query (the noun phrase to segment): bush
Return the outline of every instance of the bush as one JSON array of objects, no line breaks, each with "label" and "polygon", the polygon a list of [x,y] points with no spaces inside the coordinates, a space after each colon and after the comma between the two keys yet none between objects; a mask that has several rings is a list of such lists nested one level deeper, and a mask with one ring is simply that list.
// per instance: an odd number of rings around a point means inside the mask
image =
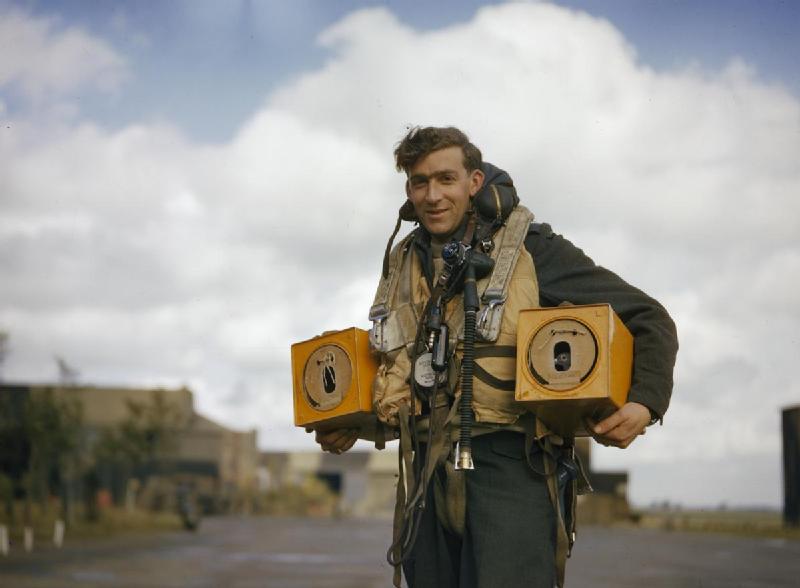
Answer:
[{"label": "bush", "polygon": [[310,476],[298,485],[288,485],[276,490],[272,490],[262,495],[257,501],[256,510],[261,514],[284,516],[303,516],[330,517],[338,514],[339,497],[329,487],[326,483],[314,476]]}]

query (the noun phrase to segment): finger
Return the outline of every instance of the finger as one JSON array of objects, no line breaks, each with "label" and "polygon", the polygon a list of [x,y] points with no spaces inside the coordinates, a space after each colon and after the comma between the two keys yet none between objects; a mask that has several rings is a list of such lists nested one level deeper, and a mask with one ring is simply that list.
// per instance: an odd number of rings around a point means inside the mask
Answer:
[{"label": "finger", "polygon": [[358,439],[357,434],[353,434],[355,435],[348,441],[344,445],[341,449],[342,452],[348,451],[355,444]]},{"label": "finger", "polygon": [[343,430],[337,431],[337,435],[334,439],[323,445],[323,449],[337,454],[348,450],[354,444],[358,437],[358,430],[345,429]]},{"label": "finger", "polygon": [[349,450],[358,439],[358,430],[356,429],[349,430],[347,435],[342,438],[338,444],[338,448],[344,451]]},{"label": "finger", "polygon": [[327,449],[328,447],[336,444],[342,437],[346,437],[348,434],[348,429],[333,429],[335,430],[321,431],[316,431],[316,442],[323,446],[323,449]]},{"label": "finger", "polygon": [[623,414],[621,420],[616,427],[601,435],[594,432],[596,428],[592,420],[588,418],[585,419],[585,425],[587,430],[596,442],[602,445],[623,448],[627,447],[638,435],[643,433],[643,430],[637,430],[640,426],[635,419],[628,418]]},{"label": "finger", "polygon": [[598,434],[603,435],[615,428],[622,422],[625,420],[621,412],[617,410],[608,417],[595,425],[594,432]]},{"label": "finger", "polygon": [[630,442],[642,432],[634,425],[628,425],[624,426],[621,426],[605,435],[605,437],[616,443]]},{"label": "finger", "polygon": [[630,446],[635,440],[638,435],[634,435],[618,443],[616,446],[622,449],[624,449]]},{"label": "finger", "polygon": [[[625,405],[605,421],[599,423],[596,429],[600,428],[600,433],[617,441],[621,441],[639,434],[643,431],[647,424],[640,417],[640,411],[630,409],[630,405]],[[607,428],[602,427],[615,416],[617,417],[615,426]]]},{"label": "finger", "polygon": [[622,442],[633,437],[638,433],[636,429],[636,424],[628,421],[623,421],[614,428],[605,432],[602,436],[615,442]]}]

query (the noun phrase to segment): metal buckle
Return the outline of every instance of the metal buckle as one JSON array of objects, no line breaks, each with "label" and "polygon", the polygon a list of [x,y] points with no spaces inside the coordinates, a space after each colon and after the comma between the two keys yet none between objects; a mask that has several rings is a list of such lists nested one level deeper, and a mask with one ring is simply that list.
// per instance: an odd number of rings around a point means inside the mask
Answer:
[{"label": "metal buckle", "polygon": [[479,316],[478,323],[478,328],[484,328],[485,324],[488,319],[488,314],[494,311],[495,307],[499,306],[505,303],[507,297],[502,297],[489,300],[481,311]]},{"label": "metal buckle", "polygon": [[507,298],[505,295],[504,297],[492,298],[485,302],[485,306],[480,311],[477,322],[477,329],[481,337],[485,341],[492,341],[496,340],[497,335],[492,336],[492,333],[499,332],[499,325],[496,316],[496,310],[501,309]]},{"label": "metal buckle", "polygon": [[369,334],[370,343],[372,344],[373,348],[379,351],[384,351],[384,326],[389,313],[388,308],[383,304],[373,305],[369,313],[369,319],[374,323]]}]

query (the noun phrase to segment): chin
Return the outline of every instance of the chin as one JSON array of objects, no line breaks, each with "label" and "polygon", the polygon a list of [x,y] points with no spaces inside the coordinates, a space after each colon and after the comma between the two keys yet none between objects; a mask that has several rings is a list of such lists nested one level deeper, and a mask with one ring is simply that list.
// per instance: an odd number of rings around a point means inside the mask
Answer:
[{"label": "chin", "polygon": [[439,239],[443,239],[450,235],[453,231],[442,229],[443,228],[434,227],[428,228],[426,227],[429,233],[434,237]]},{"label": "chin", "polygon": [[433,236],[440,238],[446,237],[452,233],[455,229],[455,227],[446,226],[442,223],[434,223],[429,225],[425,225],[426,230]]}]

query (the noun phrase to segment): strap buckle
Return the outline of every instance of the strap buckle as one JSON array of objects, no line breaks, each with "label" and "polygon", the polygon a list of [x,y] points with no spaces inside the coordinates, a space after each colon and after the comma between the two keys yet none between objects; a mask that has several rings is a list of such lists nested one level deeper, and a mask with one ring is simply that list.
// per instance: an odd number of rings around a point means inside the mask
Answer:
[{"label": "strap buckle", "polygon": [[381,352],[385,351],[384,327],[389,314],[389,310],[385,304],[379,303],[371,307],[369,314],[369,319],[374,323],[369,333],[369,337],[370,343],[374,349]]},{"label": "strap buckle", "polygon": [[489,342],[496,341],[499,335],[500,325],[502,319],[504,306],[507,296],[500,296],[488,298],[484,295],[484,305],[478,316],[476,330],[481,340]]}]

